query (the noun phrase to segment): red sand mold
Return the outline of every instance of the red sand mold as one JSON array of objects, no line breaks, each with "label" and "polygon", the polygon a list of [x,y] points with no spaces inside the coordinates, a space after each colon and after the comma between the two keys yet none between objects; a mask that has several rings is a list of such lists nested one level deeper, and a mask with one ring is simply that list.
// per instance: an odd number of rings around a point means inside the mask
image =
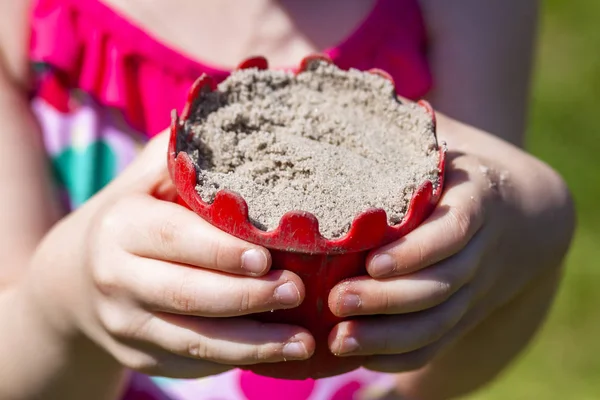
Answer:
[{"label": "red sand mold", "polygon": [[201,77],[191,89],[181,119],[174,113],[169,150],[169,169],[182,203],[217,227],[237,237],[269,248],[273,256],[273,268],[293,271],[301,277],[306,287],[306,298],[298,308],[254,315],[256,319],[302,325],[312,332],[318,344],[311,360],[258,365],[247,368],[261,374],[290,379],[318,378],[347,372],[360,366],[361,357],[337,358],[327,349],[327,338],[332,328],[341,320],[330,312],[326,302],[331,288],[344,279],[365,274],[364,263],[368,251],[404,236],[424,220],[438,202],[443,186],[445,147],[436,143],[434,110],[425,102],[403,103],[395,99],[393,83],[386,74],[340,70],[323,56],[307,57],[297,72],[269,71],[263,58],[248,59],[225,81],[218,85],[208,76]]}]

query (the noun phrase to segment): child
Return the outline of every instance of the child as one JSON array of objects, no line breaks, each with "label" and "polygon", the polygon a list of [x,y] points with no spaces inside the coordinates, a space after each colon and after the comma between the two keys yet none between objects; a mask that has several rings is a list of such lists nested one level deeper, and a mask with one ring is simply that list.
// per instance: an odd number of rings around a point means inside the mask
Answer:
[{"label": "child", "polygon": [[[574,216],[568,191],[558,174],[522,150],[537,7],[536,0],[449,1],[423,0],[234,1],[230,0],[24,0],[0,3],[0,183],[0,280],[0,399],[305,399],[393,398],[444,399],[466,394],[491,381],[523,349],[543,320],[558,286],[561,262],[572,236]],[[166,129],[171,108],[180,108],[191,82],[205,71],[222,80],[241,59],[256,54],[265,55],[274,67],[295,66],[306,53],[327,52],[341,68],[382,68],[394,77],[400,95],[413,100],[426,96],[440,112],[439,137],[448,143],[450,156],[445,195],[429,220],[402,240],[373,252],[367,263],[368,276],[353,279],[330,293],[329,306],[336,315],[364,317],[337,325],[330,335],[330,350],[339,356],[369,355],[363,368],[347,374],[315,381],[287,381],[255,376],[232,366],[308,358],[314,350],[314,339],[303,327],[254,323],[243,316],[265,310],[296,307],[305,295],[302,281],[290,271],[271,271],[268,251],[223,233],[172,201],[174,192],[166,171]]]}]

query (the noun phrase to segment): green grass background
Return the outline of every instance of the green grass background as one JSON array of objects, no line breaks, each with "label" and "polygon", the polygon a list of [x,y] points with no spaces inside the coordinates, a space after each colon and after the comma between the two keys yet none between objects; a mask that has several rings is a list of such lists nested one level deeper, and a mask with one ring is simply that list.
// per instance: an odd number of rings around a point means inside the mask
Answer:
[{"label": "green grass background", "polygon": [[542,2],[543,10],[531,114],[531,124],[528,134],[528,146],[530,151],[556,168],[565,178],[574,194],[578,211],[578,229],[574,243],[567,260],[566,277],[549,319],[540,334],[524,354],[493,385],[468,398],[473,400],[520,399],[572,399],[577,400],[600,399],[600,143],[600,129],[598,122],[600,111],[600,0],[547,0]]}]

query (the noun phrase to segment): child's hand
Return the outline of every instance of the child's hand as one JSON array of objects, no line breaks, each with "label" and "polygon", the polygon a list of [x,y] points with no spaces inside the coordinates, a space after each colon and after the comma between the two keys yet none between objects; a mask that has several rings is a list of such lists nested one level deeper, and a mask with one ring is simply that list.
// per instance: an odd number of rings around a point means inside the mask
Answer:
[{"label": "child's hand", "polygon": [[374,252],[368,259],[367,269],[370,276],[351,279],[333,288],[329,298],[330,309],[338,316],[374,316],[341,323],[330,334],[330,350],[339,356],[370,355],[365,367],[381,371],[398,372],[416,369],[429,363],[497,309],[518,296],[531,282],[559,265],[568,245],[573,228],[569,195],[561,180],[548,168],[519,150],[495,138],[440,116],[440,133],[450,148],[445,192],[437,208],[424,224],[400,240]]},{"label": "child's hand", "polygon": [[126,367],[150,374],[180,377],[198,377],[216,373],[240,365],[308,358],[314,350],[314,339],[305,329],[293,326],[261,323],[239,317],[252,313],[298,306],[304,297],[304,286],[297,275],[284,271],[270,271],[270,255],[265,249],[239,240],[218,230],[184,207],[157,198],[172,198],[174,191],[166,171],[166,134],[154,140],[132,166],[98,195],[68,217],[48,236],[35,257],[27,293],[33,293],[34,303],[56,327],[70,334],[82,332]]}]

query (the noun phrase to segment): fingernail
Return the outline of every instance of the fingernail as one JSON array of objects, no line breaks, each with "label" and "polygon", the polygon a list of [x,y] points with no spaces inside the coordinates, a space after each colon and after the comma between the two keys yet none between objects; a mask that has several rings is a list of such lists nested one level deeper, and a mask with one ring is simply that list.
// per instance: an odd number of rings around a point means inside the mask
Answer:
[{"label": "fingernail", "polygon": [[342,339],[341,343],[338,349],[337,355],[341,355],[353,353],[359,350],[360,346],[357,340],[354,338],[350,336],[351,337],[346,337]]},{"label": "fingernail", "polygon": [[377,277],[385,276],[391,274],[394,270],[396,265],[394,259],[390,255],[383,253],[385,254],[380,254],[374,257],[372,261],[369,269],[372,276]]},{"label": "fingernail", "polygon": [[351,314],[359,309],[361,305],[361,300],[359,296],[355,294],[344,294],[342,297],[338,307],[338,315],[346,315]]},{"label": "fingernail", "polygon": [[288,306],[293,306],[298,304],[300,299],[300,294],[296,286],[293,282],[287,282],[277,287],[274,293],[274,297],[280,304]]},{"label": "fingernail", "polygon": [[257,249],[249,249],[242,254],[241,261],[241,268],[249,272],[254,274],[258,274],[262,272],[266,269],[267,265],[267,259],[264,253]]},{"label": "fingernail", "polygon": [[282,354],[285,359],[303,359],[307,358],[308,354],[307,350],[302,342],[288,342],[283,348]]}]

